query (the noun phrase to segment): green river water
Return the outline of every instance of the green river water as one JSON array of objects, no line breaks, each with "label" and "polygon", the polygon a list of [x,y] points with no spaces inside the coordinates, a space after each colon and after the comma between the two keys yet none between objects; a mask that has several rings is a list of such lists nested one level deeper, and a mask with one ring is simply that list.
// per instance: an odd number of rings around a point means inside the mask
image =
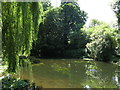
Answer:
[{"label": "green river water", "polygon": [[46,60],[41,60],[41,63],[37,64],[33,64],[31,67],[31,69],[23,68],[21,68],[20,74],[20,78],[23,79],[27,79],[39,86],[41,86],[44,88],[83,88],[86,86],[88,86],[92,88],[118,88],[118,87],[120,84],[120,79],[119,72],[115,72],[118,71],[119,71],[119,67],[115,65],[107,63],[92,61],[74,60],[70,59],[72,60],[65,59],[57,60],[48,59]]}]

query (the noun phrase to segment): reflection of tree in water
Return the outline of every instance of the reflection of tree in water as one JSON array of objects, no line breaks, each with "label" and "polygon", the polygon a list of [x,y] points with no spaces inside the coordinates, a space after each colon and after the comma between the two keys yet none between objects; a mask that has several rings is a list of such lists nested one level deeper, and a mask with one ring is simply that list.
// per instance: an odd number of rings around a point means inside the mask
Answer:
[{"label": "reflection of tree in water", "polygon": [[107,75],[108,72],[106,72],[105,73],[103,69],[98,66],[96,62],[94,62],[88,61],[85,66],[86,71],[86,75],[87,75],[85,83],[83,83],[83,86],[86,86],[87,85],[91,87],[92,88],[116,88],[115,84],[114,86],[112,80],[108,79],[110,78],[110,75],[108,76],[106,76],[104,78],[104,74],[106,73],[106,75]]},{"label": "reflection of tree in water", "polygon": [[[24,79],[24,77],[25,77],[25,79],[27,79],[30,78],[30,81],[33,82],[33,73],[32,73],[32,66],[31,63],[29,59],[20,59],[20,65],[19,68],[17,69],[17,73],[16,73],[12,76],[19,77],[20,79]],[[26,77],[25,76],[26,76]]]},{"label": "reflection of tree in water", "polygon": [[95,62],[87,62],[86,66],[85,64],[86,72],[87,76],[90,78],[97,78],[97,71],[98,67],[97,67]]},{"label": "reflection of tree in water", "polygon": [[85,81],[85,77],[87,77],[83,74],[85,73],[84,66],[84,62],[78,61],[73,61],[75,62],[71,61],[73,62],[70,61],[69,62],[63,63],[58,63],[60,64],[56,63],[52,64],[51,66],[55,72],[56,70],[57,74],[58,72],[60,76],[63,76],[62,80],[63,79],[64,79],[68,80],[69,84],[68,82],[69,87],[76,88],[82,87],[81,84],[82,81]]},{"label": "reflection of tree in water", "polygon": [[99,79],[98,70],[99,72],[97,65],[96,67],[96,63],[94,62],[88,61],[85,66],[86,72],[87,78],[86,76],[86,81],[84,86],[88,85],[89,86],[92,88],[96,86],[98,87],[98,86],[101,82],[98,83]]},{"label": "reflection of tree in water", "polygon": [[116,68],[115,75],[113,78],[113,79],[115,82],[115,83],[118,87],[119,89],[120,87],[120,66],[119,66]]},{"label": "reflection of tree in water", "polygon": [[84,82],[83,86],[90,86],[92,88],[97,88],[94,86],[98,86],[98,83],[95,81],[99,79],[98,70],[99,72],[97,65],[96,67],[96,63],[94,62],[89,61],[87,62],[86,63],[85,67],[86,71],[87,72],[85,72],[87,76],[86,79],[85,84]]},{"label": "reflection of tree in water", "polygon": [[64,65],[56,64],[56,63],[50,66],[57,72],[60,72],[64,74],[67,74],[68,76],[69,72],[69,69],[66,65],[62,64]]}]

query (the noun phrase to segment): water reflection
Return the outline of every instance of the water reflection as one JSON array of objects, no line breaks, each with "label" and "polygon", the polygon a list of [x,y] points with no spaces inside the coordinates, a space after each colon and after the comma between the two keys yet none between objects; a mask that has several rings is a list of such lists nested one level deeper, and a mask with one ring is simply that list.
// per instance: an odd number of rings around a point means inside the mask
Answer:
[{"label": "water reflection", "polygon": [[95,62],[92,62],[88,61],[85,66],[86,70],[86,73],[89,78],[97,78],[97,77],[96,74],[97,76],[98,67],[97,67]]},{"label": "water reflection", "polygon": [[119,89],[120,87],[120,66],[119,66],[116,68],[115,75],[113,78],[113,79],[115,82],[115,83],[118,87]]},{"label": "water reflection", "polygon": [[[108,65],[110,69],[110,65],[109,64],[105,64],[100,62],[92,62],[88,61],[85,66],[86,70],[86,74],[87,74],[86,78],[86,82],[83,83],[83,85],[88,85],[93,88],[115,88],[116,87],[113,83],[111,79],[112,75],[115,75],[111,73],[114,73],[114,70],[110,71],[112,70],[108,71],[110,70],[104,70],[108,68]],[[105,66],[103,66],[103,65],[107,65]],[[102,65],[101,67],[100,65],[101,65]],[[111,68],[113,68],[112,66]]]},{"label": "water reflection", "polygon": [[120,83],[120,79],[118,77],[118,80],[116,79],[118,83],[116,84],[115,78],[119,76],[118,75],[115,71],[117,67],[115,65],[99,62],[90,61],[74,60],[41,60],[41,63],[39,64],[34,64],[32,67],[32,77],[33,78],[29,77],[29,73],[27,72],[25,68],[23,68],[21,72],[21,76],[23,79],[27,79],[31,80],[37,84],[35,85],[41,86],[41,84],[43,88],[83,88],[87,86],[91,87],[92,88],[117,88],[117,84]]},{"label": "water reflection", "polygon": [[[33,82],[33,76],[32,69],[32,65],[29,59],[20,59],[20,66],[18,70],[17,71],[17,77],[20,79],[24,78],[25,75],[24,73],[27,73],[27,77],[31,78],[30,81]],[[22,75],[23,73],[24,75]]]}]

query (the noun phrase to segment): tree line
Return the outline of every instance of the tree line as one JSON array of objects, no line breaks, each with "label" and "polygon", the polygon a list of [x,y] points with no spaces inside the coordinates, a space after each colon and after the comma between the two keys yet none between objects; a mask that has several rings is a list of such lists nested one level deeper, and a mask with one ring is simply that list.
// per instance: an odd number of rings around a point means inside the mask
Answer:
[{"label": "tree line", "polygon": [[51,5],[50,1],[48,2],[40,2],[42,3],[34,2],[3,2],[1,3],[2,11],[2,56],[4,61],[7,62],[8,66],[8,72],[15,72],[17,67],[19,67],[20,61],[20,56],[28,56],[30,55],[42,58],[85,58],[83,57],[91,58],[102,61],[114,61],[119,60],[120,56],[120,25],[120,2],[119,0],[117,0],[113,6],[113,10],[115,13],[118,20],[117,21],[117,28],[112,28],[107,24],[103,22],[101,22],[97,20],[92,20],[92,22],[88,28],[85,28],[84,26],[86,22],[88,17],[86,12],[81,10],[79,5],[78,5],[77,1],[73,2],[61,2],[61,6],[54,8]]},{"label": "tree line", "polygon": [[[120,58],[120,44],[119,29],[117,28],[113,28],[109,25],[106,23],[93,19],[88,28],[85,28],[84,25],[86,23],[87,17],[87,13],[81,10],[77,2],[61,2],[61,4],[60,6],[56,8],[52,8],[52,7],[45,10],[45,13],[43,17],[43,21],[40,25],[38,37],[38,39],[35,43],[34,41],[33,47],[31,51],[31,55],[38,57],[47,58],[82,58],[86,57],[88,58],[92,58],[96,60],[103,61],[115,61],[119,60],[116,58]],[[119,1],[118,1],[114,3],[113,10],[116,14],[117,19],[118,17],[118,23],[117,27],[119,24]]]}]

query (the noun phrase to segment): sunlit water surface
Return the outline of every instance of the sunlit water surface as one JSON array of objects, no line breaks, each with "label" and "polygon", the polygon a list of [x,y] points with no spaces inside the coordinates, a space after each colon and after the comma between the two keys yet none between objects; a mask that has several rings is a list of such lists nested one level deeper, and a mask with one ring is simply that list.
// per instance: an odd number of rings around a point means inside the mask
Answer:
[{"label": "sunlit water surface", "polygon": [[[86,86],[88,86],[92,88],[117,88],[120,82],[119,73],[116,72],[117,69],[118,71],[118,67],[115,65],[107,63],[91,61],[75,60],[70,60],[67,59],[63,60],[41,60],[41,63],[39,64],[33,64],[31,68],[32,69],[25,68],[27,67],[22,68],[19,74],[21,79],[27,79],[39,86],[41,86],[44,88],[83,88]],[[19,76],[17,75],[16,75],[14,76]]]}]

